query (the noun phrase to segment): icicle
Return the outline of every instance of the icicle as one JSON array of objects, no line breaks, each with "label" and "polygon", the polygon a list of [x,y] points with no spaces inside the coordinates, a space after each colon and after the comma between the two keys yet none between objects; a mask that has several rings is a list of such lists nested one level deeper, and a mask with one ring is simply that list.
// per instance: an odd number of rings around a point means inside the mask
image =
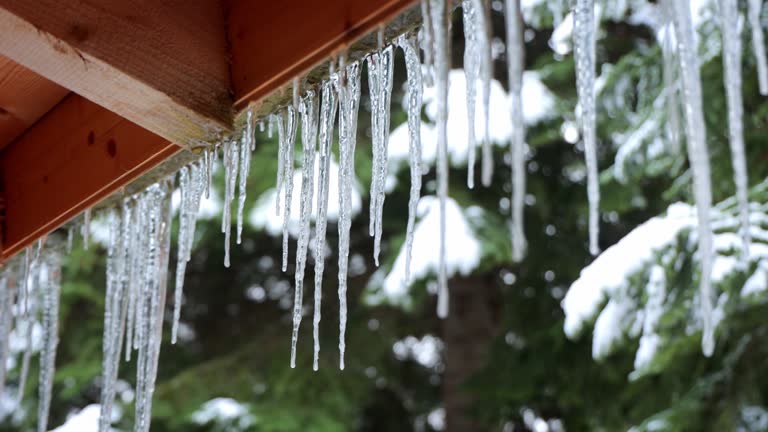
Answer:
[{"label": "icicle", "polygon": [[[205,169],[204,165],[193,164],[180,170],[180,182],[181,202],[179,214],[180,227],[178,237],[176,272],[174,300],[174,308],[171,343],[175,344],[177,340],[180,313],[183,291],[184,277],[187,263],[190,259],[197,217],[205,180],[203,172]],[[244,143],[241,150],[248,154],[247,148]]]},{"label": "icicle", "polygon": [[393,81],[394,48],[391,44],[382,50],[380,55],[379,110],[380,119],[379,126],[379,155],[380,161],[377,174],[378,178],[378,197],[376,200],[376,223],[374,236],[374,259],[378,267],[379,263],[380,246],[383,227],[383,210],[386,192],[386,182],[388,170],[388,147],[390,119],[391,96]]},{"label": "icicle", "polygon": [[19,300],[19,306],[24,310],[18,322],[24,322],[25,338],[25,350],[22,359],[21,372],[20,370],[17,398],[17,405],[22,402],[24,397],[31,359],[33,352],[33,331],[37,307],[37,302],[32,297],[37,290],[39,259],[41,253],[40,248],[41,244],[38,244],[38,250],[34,254],[30,261],[31,251],[31,247],[28,247],[25,253],[25,261],[24,280],[22,286],[22,292],[23,296]]},{"label": "icicle", "polygon": [[434,29],[432,23],[431,9],[430,0],[421,0],[421,12],[423,24],[420,33],[420,39],[421,45],[424,51],[424,66],[425,72],[423,77],[425,85],[430,87],[433,85],[434,73]]},{"label": "icicle", "polygon": [[[333,139],[333,129],[337,106],[336,95],[331,81],[323,84],[322,103],[319,136],[319,169],[315,248],[314,252],[315,260],[315,276],[313,329],[314,341],[313,371],[318,369],[319,353],[319,326],[321,315],[322,282],[324,269],[326,240],[327,213],[329,189],[329,168],[332,155],[331,150]],[[332,80],[337,78],[331,76]]]},{"label": "icicle", "polygon": [[13,311],[16,281],[12,278],[7,277],[7,272],[0,276],[0,395],[4,392],[6,376],[6,366],[8,357],[10,350],[10,339],[13,323]]},{"label": "icicle", "polygon": [[284,153],[282,157],[284,165],[283,171],[284,179],[285,197],[283,213],[283,225],[282,229],[283,237],[282,262],[282,271],[287,272],[289,248],[288,244],[289,236],[289,232],[288,228],[290,220],[293,185],[294,153],[294,145],[298,122],[296,110],[293,106],[289,106],[286,111],[285,115],[284,124],[279,128],[280,132],[280,136],[285,142],[283,146]]},{"label": "icicle", "polygon": [[480,82],[482,91],[482,101],[484,125],[484,139],[482,143],[482,181],[484,186],[488,187],[491,185],[494,167],[493,156],[493,150],[490,135],[489,126],[490,86],[493,75],[493,64],[492,55],[490,9],[490,1],[482,0],[473,0],[475,3],[478,39],[477,41]]},{"label": "icicle", "polygon": [[339,217],[338,226],[339,240],[338,263],[339,333],[340,369],[344,370],[345,337],[347,318],[347,286],[351,217],[351,196],[354,179],[354,156],[356,140],[358,112],[361,93],[360,70],[360,64],[356,62],[346,66],[346,74],[342,80],[338,80],[339,88],[339,153],[340,157],[339,168]]},{"label": "icicle", "polygon": [[514,261],[518,262],[523,259],[526,249],[526,243],[523,219],[526,175],[525,168],[525,126],[523,118],[522,101],[522,84],[524,65],[524,50],[522,18],[520,6],[520,0],[506,0],[506,16],[507,50],[506,54],[510,95],[512,134],[510,145],[510,151],[512,158],[512,218],[511,230],[512,234],[512,256]]},{"label": "icicle", "polygon": [[21,316],[23,321],[28,318],[29,308],[29,280],[31,276],[32,250],[30,245],[25,250],[24,263],[21,281],[21,287],[19,295],[19,305],[22,310]]},{"label": "icicle", "polygon": [[104,432],[108,430],[114,394],[114,388],[111,381],[113,375],[112,371],[119,362],[119,352],[115,349],[122,341],[117,338],[115,324],[118,320],[116,303],[118,304],[121,296],[120,283],[121,276],[118,269],[121,264],[119,260],[122,236],[121,237],[122,222],[118,217],[115,210],[110,210],[108,215],[109,221],[109,240],[107,252],[107,278],[105,302],[103,341],[102,377],[101,400],[102,407],[99,420],[99,431]]},{"label": "icicle", "polygon": [[230,259],[231,213],[231,205],[234,198],[239,166],[239,154],[240,148],[236,141],[226,141],[224,147],[225,188],[225,193],[222,223],[222,231],[225,235],[225,253],[224,264],[227,269],[230,265]]},{"label": "icicle", "polygon": [[58,337],[59,300],[61,287],[60,278],[60,262],[57,254],[53,252],[41,266],[40,276],[40,285],[43,290],[43,305],[42,316],[43,336],[42,349],[40,357],[39,380],[38,426],[38,432],[46,432],[52,393]]},{"label": "icicle", "polygon": [[301,131],[302,147],[303,151],[302,176],[300,207],[300,229],[296,254],[295,289],[292,341],[291,348],[291,366],[295,367],[296,344],[298,337],[298,332],[302,316],[303,300],[303,288],[307,255],[310,233],[310,222],[312,209],[314,186],[314,170],[317,135],[318,98],[315,92],[310,90],[305,98],[301,100],[299,108],[302,122]]},{"label": "icicle", "polygon": [[171,222],[169,181],[151,186],[144,194],[141,199],[146,201],[147,214],[145,220],[145,227],[143,235],[147,237],[146,246],[143,257],[146,264],[141,279],[137,302],[137,326],[138,340],[135,431],[140,432],[148,432],[151,414],[152,396],[154,391],[162,332],[163,313],[165,305],[167,278],[168,254],[170,247],[170,230]]},{"label": "icicle", "polygon": [[71,253],[73,246],[74,232],[72,226],[67,229],[66,250],[67,254]]},{"label": "icicle", "polygon": [[239,176],[238,193],[237,231],[237,244],[241,244],[243,227],[243,215],[245,204],[247,189],[247,179],[250,169],[251,151],[252,153],[254,145],[253,116],[252,112],[249,108],[246,115],[246,128],[243,136],[241,140]]},{"label": "icicle", "polygon": [[678,69],[674,45],[674,21],[671,0],[662,0],[659,5],[661,9],[662,27],[664,30],[664,36],[662,45],[664,89],[666,98],[667,116],[667,127],[670,144],[670,150],[675,154],[679,154],[681,141],[680,110],[678,98],[679,88]]},{"label": "icicle", "polygon": [[590,253],[596,256],[599,252],[598,240],[599,228],[599,191],[596,142],[595,82],[596,54],[595,15],[594,0],[577,0],[574,12],[574,51],[576,66],[577,89],[580,113],[579,118],[583,140],[587,171],[589,211],[589,245]]},{"label": "icicle", "polygon": [[123,201],[123,211],[130,214],[131,223],[128,232],[129,238],[126,242],[126,246],[130,252],[126,260],[128,267],[126,271],[127,307],[125,349],[125,360],[130,362],[132,351],[138,347],[135,331],[137,313],[137,304],[140,287],[139,283],[143,259],[145,240],[146,236],[139,233],[144,233],[146,216],[144,200],[135,201],[129,198]]},{"label": "icicle", "polygon": [[379,179],[378,174],[380,161],[379,128],[380,130],[381,117],[379,111],[380,86],[381,82],[380,53],[376,52],[371,54],[366,60],[368,71],[369,92],[371,109],[372,156],[371,182],[370,193],[369,218],[369,235],[374,237],[376,224],[377,210],[376,202],[378,198]]},{"label": "icicle", "polygon": [[413,234],[421,186],[421,143],[420,139],[421,129],[421,114],[423,90],[423,84],[418,50],[415,38],[402,35],[398,40],[398,45],[403,49],[405,57],[407,74],[407,86],[408,90],[407,99],[408,103],[407,107],[409,135],[409,156],[411,183],[409,202],[408,206],[409,210],[406,234],[406,258],[405,281],[410,281],[410,267],[413,243]]},{"label": "icicle", "polygon": [[712,313],[712,306],[713,295],[711,287],[711,275],[713,256],[712,234],[709,217],[711,206],[711,190],[709,156],[706,143],[706,134],[702,104],[700,73],[689,3],[682,1],[674,1],[675,30],[682,83],[686,130],[686,140],[693,178],[694,194],[698,214],[699,256],[701,261],[700,292],[703,326],[702,350],[706,356],[711,356],[714,349],[714,323]]},{"label": "icicle", "polygon": [[748,183],[743,132],[743,113],[741,65],[741,41],[738,29],[739,14],[736,0],[720,0],[721,32],[723,39],[724,84],[726,90],[728,113],[729,137],[739,210],[741,218],[742,252],[744,260],[748,260],[750,239],[748,196]]},{"label": "icicle", "polygon": [[448,108],[448,77],[450,66],[450,5],[444,0],[430,0],[430,4],[435,40],[434,48],[435,56],[435,75],[437,102],[438,155],[437,160],[438,194],[440,206],[440,234],[438,280],[438,300],[437,313],[440,318],[444,318],[448,315],[449,305],[445,256],[446,252],[446,221],[445,217],[448,186],[447,126]]},{"label": "icicle", "polygon": [[470,189],[474,189],[474,173],[476,153],[476,136],[475,125],[477,82],[479,77],[480,57],[478,39],[478,24],[477,15],[479,12],[475,7],[475,0],[462,0],[462,9],[465,41],[464,54],[464,67],[466,86],[468,139],[467,154],[468,167],[467,185]]},{"label": "icicle", "polygon": [[757,67],[759,87],[760,94],[764,96],[768,95],[768,61],[766,58],[766,50],[763,31],[760,17],[762,4],[762,0],[748,0],[748,12],[749,20],[752,31],[752,43]]},{"label": "icicle", "polygon": [[89,245],[90,232],[91,226],[90,228],[91,222],[91,209],[89,208],[84,211],[84,220],[83,224],[81,228],[81,232],[83,240],[83,248],[88,251]]},{"label": "icicle", "polygon": [[[284,123],[285,122],[284,117],[288,115],[286,114],[277,117],[278,141],[278,162],[277,171],[276,188],[275,211],[276,216],[280,216],[280,199],[283,187],[284,177],[285,160],[284,159],[286,142],[285,135],[286,135]],[[272,127],[273,121],[269,122],[270,129],[269,134],[269,138],[272,138]],[[270,116],[271,121],[274,117],[275,116]]]},{"label": "icicle", "polygon": [[372,55],[368,58],[369,77],[369,86],[371,94],[372,116],[373,148],[374,154],[372,171],[370,221],[369,229],[370,235],[374,236],[374,259],[377,266],[379,265],[380,244],[382,232],[382,217],[385,194],[385,185],[388,168],[387,152],[390,118],[390,106],[392,86],[393,65],[394,55],[393,47],[389,45],[379,52]]}]

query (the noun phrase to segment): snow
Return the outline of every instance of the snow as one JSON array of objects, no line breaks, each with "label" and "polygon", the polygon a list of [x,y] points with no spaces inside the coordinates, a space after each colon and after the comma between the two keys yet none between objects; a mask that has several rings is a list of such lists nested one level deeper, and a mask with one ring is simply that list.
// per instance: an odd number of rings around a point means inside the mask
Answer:
[{"label": "snow", "polygon": [[231,398],[215,398],[204,403],[200,408],[191,415],[192,421],[200,425],[204,425],[212,422],[219,423],[228,423],[238,420],[241,427],[255,423],[255,418],[250,414],[247,406]]},{"label": "snow", "polygon": [[[271,235],[276,236],[282,233],[283,217],[276,216],[274,209],[276,192],[274,188],[266,191],[259,197],[248,217],[249,222],[254,228],[266,230]],[[338,203],[339,193],[338,183],[339,167],[335,160],[331,157],[329,174],[330,178],[328,202],[328,220],[337,220],[339,215],[339,207]],[[362,199],[356,179],[353,184],[355,185],[352,189],[351,206],[352,216],[356,215],[362,210]],[[318,193],[317,188],[319,181],[319,157],[315,161],[314,179],[315,191],[313,195],[312,212],[312,219],[316,214]],[[298,211],[292,212],[288,227],[289,233],[294,236],[298,236],[300,229],[300,215]],[[296,171],[293,176],[294,188],[299,191],[301,185],[301,171]],[[300,208],[300,194],[293,194],[291,207],[296,209]],[[283,203],[281,199],[280,204],[282,210]]]},{"label": "snow", "polygon": [[[448,138],[448,151],[452,166],[463,166],[467,160],[468,120],[467,122],[466,81],[463,70],[452,70],[449,74],[450,85],[448,96],[449,111],[447,128]],[[523,101],[523,117],[526,124],[530,126],[553,116],[555,105],[555,97],[543,83],[538,72],[526,71],[523,75],[522,97]],[[492,79],[490,88],[489,115],[489,135],[493,144],[503,147],[507,146],[512,133],[512,126],[509,119],[509,96],[498,81]],[[422,162],[431,166],[436,159],[437,149],[436,145],[437,137],[434,125],[437,107],[434,87],[425,87],[423,97],[426,115],[430,122],[421,122]],[[407,121],[392,130],[389,139],[389,165],[397,165],[408,160],[409,140]],[[484,126],[484,117],[481,112],[481,104],[477,104],[477,113],[475,117],[476,143],[478,147],[485,137]]]},{"label": "snow", "polygon": [[572,48],[572,43],[571,45],[574,21],[572,13],[568,13],[559,25],[553,30],[549,43],[550,47],[559,55],[566,55],[571,52]]},{"label": "snow", "polygon": [[[702,258],[697,248],[698,237],[696,208],[689,204],[675,203],[669,207],[666,213],[646,221],[604,252],[582,271],[580,277],[572,285],[562,303],[566,315],[564,329],[567,337],[576,338],[591,320],[595,319],[593,335],[593,357],[598,359],[610,354],[617,345],[627,339],[639,339],[639,345],[635,354],[635,370],[630,375],[630,380],[639,377],[649,367],[663,343],[656,327],[666,309],[666,267],[678,272],[681,255],[693,252],[694,264]],[[712,330],[726,317],[729,293],[724,287],[737,275],[753,269],[737,296],[747,297],[768,290],[768,265],[763,263],[768,257],[768,232],[763,228],[766,206],[753,203],[750,208],[750,237],[759,241],[750,244],[750,260],[746,264],[741,257],[742,238],[738,232],[740,219],[735,197],[717,205],[710,214],[711,224],[715,232],[713,239],[714,256],[712,278],[713,286],[722,287],[711,313]],[[702,298],[697,291],[692,300],[693,319],[686,328],[686,334],[693,334],[702,330],[702,315],[698,312]],[[647,282],[636,291],[631,284],[638,284],[638,277]],[[686,242],[679,251],[680,236],[684,231]]]},{"label": "snow", "polygon": [[63,425],[51,431],[52,432],[97,432],[101,407],[97,404],[93,404],[87,406],[81,410],[69,416]]},{"label": "snow", "polygon": [[403,361],[408,359],[412,359],[424,367],[431,369],[437,367],[441,362],[441,357],[444,345],[441,339],[435,336],[427,334],[421,338],[413,336],[409,336],[394,343],[392,349],[397,359]]},{"label": "snow", "polygon": [[[481,244],[475,235],[463,211],[455,201],[448,197],[446,204],[446,225],[450,227],[450,235],[446,237],[446,270],[449,277],[455,274],[467,275],[479,266],[481,257]],[[436,247],[439,241],[439,200],[433,196],[421,197],[417,210],[420,218],[415,227],[413,253],[411,264],[411,282],[436,274],[438,269],[438,251]],[[395,304],[407,303],[408,284],[405,276],[405,248],[402,247],[390,271],[384,278],[382,284],[381,298],[373,298],[374,303],[383,301]],[[475,211],[471,207],[467,212]]]},{"label": "snow", "polygon": [[684,229],[695,226],[696,220],[691,207],[683,203],[674,203],[668,209],[666,215],[654,217],[640,225],[614,245],[608,248],[589,265],[582,270],[580,276],[571,286],[562,303],[566,316],[564,329],[569,338],[577,337],[587,320],[593,317],[604,300],[627,282],[629,276],[642,268],[644,264],[653,258],[654,253],[670,242]]},{"label": "snow", "polygon": [[755,272],[747,279],[740,293],[741,297],[747,297],[753,294],[763,293],[768,287],[768,273],[763,265],[759,265]]}]

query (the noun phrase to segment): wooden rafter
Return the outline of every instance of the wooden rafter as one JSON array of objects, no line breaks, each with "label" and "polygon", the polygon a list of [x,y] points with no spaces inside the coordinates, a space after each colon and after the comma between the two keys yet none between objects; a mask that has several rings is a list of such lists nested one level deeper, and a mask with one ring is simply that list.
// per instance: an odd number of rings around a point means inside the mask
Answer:
[{"label": "wooden rafter", "polygon": [[222,6],[219,0],[89,0],[71,1],[49,0],[0,0],[0,53],[22,65],[169,140],[184,145],[194,145],[211,141],[231,127],[233,113],[226,45],[226,33]]},{"label": "wooden rafter", "polygon": [[3,150],[0,165],[6,204],[6,221],[3,234],[4,246],[1,257],[10,257],[41,236],[48,233],[177,152],[182,151],[180,147],[77,95],[71,94],[31,129]]},{"label": "wooden rafter", "polygon": [[[0,262],[133,181],[144,185],[180,168],[195,157],[170,142],[190,147],[212,141],[233,128],[233,113],[256,101],[260,113],[270,110],[287,99],[279,91],[294,77],[308,73],[310,83],[322,79],[327,70],[311,69],[333,54],[349,48],[352,59],[374,46],[367,37],[362,50],[352,43],[414,4],[418,0],[296,0],[279,2],[246,0],[80,0],[72,3],[55,0],[0,0],[0,53],[73,92],[47,114],[18,137],[0,152],[0,186],[4,188],[6,213]],[[389,37],[413,25],[413,16],[397,23]],[[0,81],[0,108],[3,103],[3,87]]]},{"label": "wooden rafter", "polygon": [[230,0],[228,11],[228,29],[231,48],[232,66],[231,77],[237,108],[242,109],[250,102],[258,102],[295,77],[305,73],[331,55],[351,46],[354,42],[414,4],[416,0],[337,0],[329,1],[303,0],[264,2],[254,2],[250,0]]},{"label": "wooden rafter", "polygon": [[69,91],[5,57],[0,56],[0,150],[9,144],[20,135],[67,95]]}]

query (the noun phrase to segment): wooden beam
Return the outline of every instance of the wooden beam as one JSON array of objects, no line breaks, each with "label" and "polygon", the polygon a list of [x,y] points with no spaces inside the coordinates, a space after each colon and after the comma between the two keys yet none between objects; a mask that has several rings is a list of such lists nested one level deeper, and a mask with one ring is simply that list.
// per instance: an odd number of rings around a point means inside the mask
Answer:
[{"label": "wooden beam", "polygon": [[57,228],[86,209],[94,205],[156,165],[181,151],[180,147],[77,95],[71,94],[29,130],[0,153],[0,176],[5,193],[6,211],[1,258],[6,259],[41,237]]},{"label": "wooden beam", "polygon": [[4,148],[40,118],[67,95],[69,91],[5,57],[0,56],[0,149]]},{"label": "wooden beam", "polygon": [[214,140],[232,125],[232,99],[230,91],[224,13],[220,0],[86,0],[72,1],[50,0],[0,0],[0,53],[53,81],[103,106],[173,142],[193,146]]},{"label": "wooden beam", "polygon": [[280,1],[229,0],[228,11],[228,31],[232,58],[231,77],[235,98],[235,106],[239,111],[249,103],[261,100],[296,76],[303,74],[328,57],[353,43],[417,2],[416,0],[302,0]]}]

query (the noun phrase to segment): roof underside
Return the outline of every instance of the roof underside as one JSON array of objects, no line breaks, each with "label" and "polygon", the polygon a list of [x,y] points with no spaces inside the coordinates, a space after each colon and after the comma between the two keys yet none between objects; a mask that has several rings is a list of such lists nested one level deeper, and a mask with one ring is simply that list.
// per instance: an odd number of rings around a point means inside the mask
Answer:
[{"label": "roof underside", "polygon": [[305,85],[317,83],[327,75],[327,66],[320,63],[343,50],[352,61],[375,47],[375,37],[367,34],[389,21],[385,36],[391,39],[418,22],[416,0],[326,0],[319,9],[315,0],[282,2],[239,0],[198,0],[182,4],[149,0],[109,0],[93,4],[60,2],[56,0],[0,0],[0,26],[5,29],[0,39],[0,206],[3,211],[0,261],[5,260],[90,207],[108,202],[115,191],[139,189],[195,159],[194,148],[215,143],[237,128],[241,112],[250,106],[259,118],[285,103],[291,92],[282,91],[294,77],[304,77]]}]

